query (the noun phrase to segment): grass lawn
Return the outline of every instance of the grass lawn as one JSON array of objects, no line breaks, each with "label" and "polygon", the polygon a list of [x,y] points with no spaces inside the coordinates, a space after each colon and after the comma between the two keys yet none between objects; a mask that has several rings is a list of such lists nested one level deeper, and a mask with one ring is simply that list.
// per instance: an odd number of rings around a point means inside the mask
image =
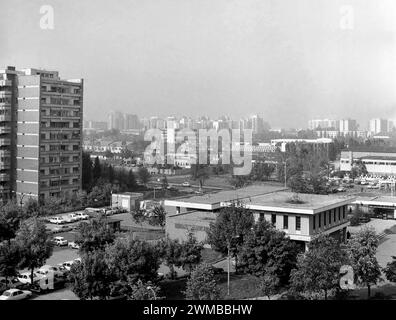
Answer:
[{"label": "grass lawn", "polygon": [[[220,290],[220,299],[228,299],[232,300],[235,299],[243,299],[257,297],[261,295],[257,289],[258,281],[256,277],[249,275],[239,275],[231,274],[230,281],[230,296],[227,296],[227,275],[225,272],[224,274],[216,275],[216,279]],[[166,297],[167,300],[180,300],[184,299],[184,294],[182,293],[186,288],[187,278],[182,279],[172,280],[165,280],[160,282],[161,291],[161,295]]]}]

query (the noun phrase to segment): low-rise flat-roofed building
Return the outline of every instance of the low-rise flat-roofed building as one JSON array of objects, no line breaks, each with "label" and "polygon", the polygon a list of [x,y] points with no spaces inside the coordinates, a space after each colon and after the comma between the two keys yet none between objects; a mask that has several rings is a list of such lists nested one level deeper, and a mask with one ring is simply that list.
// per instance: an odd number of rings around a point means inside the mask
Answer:
[{"label": "low-rise flat-roofed building", "polygon": [[340,164],[340,171],[350,171],[352,167],[354,161],[359,160],[365,164],[367,171],[369,175],[377,175],[396,176],[396,148],[378,147],[370,147],[366,148],[359,148],[341,151]]},{"label": "low-rise flat-roofed building", "polygon": [[188,231],[192,231],[199,241],[206,241],[207,232],[211,223],[215,221],[218,213],[221,209],[230,205],[237,200],[243,203],[246,208],[252,210],[256,222],[262,217],[269,221],[279,230],[283,231],[293,240],[306,247],[313,237],[322,233],[331,235],[342,242],[346,239],[346,229],[349,223],[347,216],[347,205],[352,202],[354,198],[330,195],[298,194],[298,201],[293,201],[294,194],[282,188],[270,186],[251,186],[242,189],[223,191],[214,194],[195,196],[188,198],[165,200],[164,205],[167,212],[166,231],[171,239],[185,240]]},{"label": "low-rise flat-roofed building", "polygon": [[143,194],[141,193],[127,192],[123,193],[113,193],[112,196],[111,207],[114,208],[122,208],[131,211],[135,209],[140,207],[140,203],[143,199]]}]

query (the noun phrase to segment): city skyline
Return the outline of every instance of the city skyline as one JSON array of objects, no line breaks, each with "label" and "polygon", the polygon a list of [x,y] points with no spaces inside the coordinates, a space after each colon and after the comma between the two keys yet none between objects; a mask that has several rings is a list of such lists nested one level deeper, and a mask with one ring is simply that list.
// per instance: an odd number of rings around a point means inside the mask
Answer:
[{"label": "city skyline", "polygon": [[368,0],[350,2],[352,23],[350,28],[342,28],[344,2],[338,1],[243,1],[226,1],[210,2],[194,1],[171,3],[123,1],[121,6],[113,6],[102,1],[54,2],[54,30],[42,30],[39,26],[41,1],[17,1],[12,6],[6,5],[0,14],[2,29],[0,36],[4,45],[0,54],[0,64],[37,67],[49,70],[58,70],[68,78],[84,77],[86,89],[86,117],[95,120],[106,117],[105,110],[119,108],[122,112],[137,114],[141,117],[146,113],[164,116],[168,113],[198,116],[203,113],[215,117],[228,112],[231,116],[240,117],[246,113],[263,115],[276,127],[305,127],[308,120],[320,117],[346,118],[355,111],[357,122],[377,117],[395,118],[394,110],[396,103],[395,24],[394,13],[396,4],[389,0],[374,4]]}]

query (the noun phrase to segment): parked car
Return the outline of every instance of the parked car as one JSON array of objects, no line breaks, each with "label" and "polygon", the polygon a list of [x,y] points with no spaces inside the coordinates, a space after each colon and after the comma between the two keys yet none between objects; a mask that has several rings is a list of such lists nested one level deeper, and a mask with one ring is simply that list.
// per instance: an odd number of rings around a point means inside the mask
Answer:
[{"label": "parked car", "polygon": [[79,221],[81,219],[75,214],[74,213],[67,215],[63,216],[63,218],[67,223],[71,223]]},{"label": "parked car", "polygon": [[47,275],[52,271],[54,276],[64,276],[65,272],[60,268],[58,266],[44,265],[37,271],[37,274],[39,274],[43,276],[44,277],[49,276]]},{"label": "parked car", "polygon": [[74,260],[63,262],[62,265],[66,270],[70,271],[72,265],[76,263],[78,261],[82,262],[81,261],[81,258],[80,260],[79,258]]},{"label": "parked car", "polygon": [[65,225],[59,225],[61,226],[57,226],[50,232],[54,233],[58,233],[71,231],[73,229],[69,226]]},{"label": "parked car", "polygon": [[[19,274],[17,277],[18,281],[19,281],[23,284],[31,284],[31,273],[29,272],[24,272],[26,273]],[[42,277],[43,276],[36,274],[38,273],[33,273],[33,282],[41,279]]]},{"label": "parked car", "polygon": [[114,209],[105,209],[104,212],[105,215],[108,216],[118,213],[118,211]]},{"label": "parked car", "polygon": [[67,222],[61,217],[53,217],[49,219],[49,222],[55,224],[63,224]]},{"label": "parked car", "polygon": [[46,278],[47,279],[42,279],[39,281],[34,282],[34,283],[31,287],[32,291],[40,294],[41,293],[45,293],[53,290],[57,290],[65,287],[65,285],[67,281],[65,277],[54,276],[52,279]]},{"label": "parked car", "polygon": [[68,241],[63,237],[59,236],[56,237],[55,236],[53,240],[55,245],[60,246],[66,246],[68,245]]},{"label": "parked car", "polygon": [[9,277],[6,279],[5,277],[1,277],[0,280],[0,292],[1,292],[10,288],[19,288],[23,286],[23,285],[18,279],[13,277]]},{"label": "parked car", "polygon": [[182,183],[182,186],[186,187],[190,187],[192,185],[187,181],[186,181]]},{"label": "parked car", "polygon": [[84,213],[85,212],[78,212],[74,214],[78,217],[79,217],[80,220],[85,220],[89,219],[89,215]]},{"label": "parked car", "polygon": [[336,189],[338,190],[336,191],[341,192],[346,192],[346,188],[342,187],[340,187]]},{"label": "parked car", "polygon": [[10,289],[3,292],[4,293],[0,296],[0,300],[22,300],[30,298],[32,296],[32,292],[27,290],[23,290],[17,289],[13,288],[15,289]]},{"label": "parked car", "polygon": [[72,266],[74,262],[72,261],[65,261],[67,262],[63,262],[61,265],[68,271],[70,271],[71,267]]},{"label": "parked car", "polygon": [[77,243],[73,242],[69,242],[68,244],[68,248],[69,247],[73,249],[80,249],[80,247]]}]

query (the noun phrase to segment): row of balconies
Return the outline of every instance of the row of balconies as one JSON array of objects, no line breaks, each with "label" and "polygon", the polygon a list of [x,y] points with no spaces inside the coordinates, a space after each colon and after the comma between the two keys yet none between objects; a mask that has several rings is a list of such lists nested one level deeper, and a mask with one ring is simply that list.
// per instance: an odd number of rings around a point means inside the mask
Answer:
[{"label": "row of balconies", "polygon": [[9,174],[7,173],[0,173],[0,181],[9,181],[10,179]]},{"label": "row of balconies", "polygon": [[2,114],[4,115],[0,115],[0,122],[9,121],[11,121],[11,115],[6,115]]},{"label": "row of balconies", "polygon": [[0,170],[6,170],[10,169],[10,164],[2,162],[0,162]]},{"label": "row of balconies", "polygon": [[3,146],[9,146],[11,143],[11,139],[7,138],[0,138],[0,147]]},{"label": "row of balconies", "polygon": [[6,134],[11,133],[11,127],[0,127],[0,134]]},{"label": "row of balconies", "polygon": [[80,183],[73,183],[75,184],[71,184],[59,186],[48,186],[40,185],[40,191],[55,190],[59,190],[73,188],[78,188],[80,187]]},{"label": "row of balconies", "polygon": [[10,80],[0,80],[0,86],[12,86],[12,81]]},{"label": "row of balconies", "polygon": [[11,154],[10,150],[0,150],[0,157],[10,157],[11,155]]}]

